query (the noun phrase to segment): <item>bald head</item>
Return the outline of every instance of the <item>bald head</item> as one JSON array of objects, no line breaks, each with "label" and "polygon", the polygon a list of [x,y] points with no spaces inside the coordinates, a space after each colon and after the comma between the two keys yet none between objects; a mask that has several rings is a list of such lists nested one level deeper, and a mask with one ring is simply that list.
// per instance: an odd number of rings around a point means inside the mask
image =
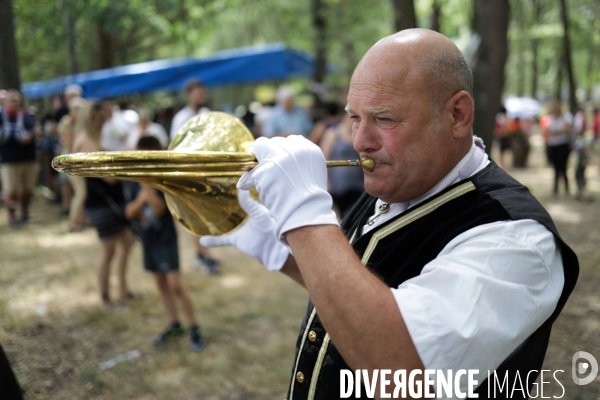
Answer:
[{"label": "bald head", "polygon": [[449,98],[460,91],[466,91],[473,98],[473,82],[472,73],[464,56],[452,41],[440,33],[425,29],[407,29],[384,38],[377,42],[364,56],[355,70],[355,74],[360,73],[365,70],[380,72],[383,68],[387,69],[393,81],[410,85],[419,85],[421,90],[426,92],[436,118],[444,104]]},{"label": "bald head", "polygon": [[374,45],[363,58],[355,70],[350,83],[348,95],[348,112],[353,121],[353,145],[361,157],[370,156],[376,163],[375,171],[365,172],[365,188],[368,193],[386,202],[402,202],[418,198],[429,190],[451,171],[468,152],[473,144],[471,129],[473,124],[474,106],[471,94],[472,88],[471,72],[462,54],[450,40],[436,32],[420,29],[413,29],[403,31],[383,39]]}]

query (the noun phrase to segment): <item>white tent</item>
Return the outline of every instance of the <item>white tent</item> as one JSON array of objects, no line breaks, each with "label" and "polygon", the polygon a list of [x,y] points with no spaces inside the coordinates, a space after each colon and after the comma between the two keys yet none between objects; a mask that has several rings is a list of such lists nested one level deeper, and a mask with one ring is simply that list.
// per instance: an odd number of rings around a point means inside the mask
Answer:
[{"label": "white tent", "polygon": [[507,111],[507,116],[509,119],[520,118],[524,119],[527,118],[533,118],[538,115],[540,111],[541,105],[539,101],[535,99],[528,97],[524,97],[508,96],[503,102],[505,107]]}]

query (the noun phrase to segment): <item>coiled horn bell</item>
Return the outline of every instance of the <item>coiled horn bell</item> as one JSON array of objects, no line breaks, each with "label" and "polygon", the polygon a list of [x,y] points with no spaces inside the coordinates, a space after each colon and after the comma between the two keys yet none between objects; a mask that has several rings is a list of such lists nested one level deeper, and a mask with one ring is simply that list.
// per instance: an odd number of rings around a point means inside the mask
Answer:
[{"label": "coiled horn bell", "polygon": [[63,173],[88,177],[110,177],[146,183],[164,192],[168,208],[175,219],[188,231],[196,236],[225,234],[240,225],[248,217],[238,203],[236,184],[240,177],[256,163],[255,156],[247,152],[254,138],[248,129],[236,118],[222,112],[211,112],[195,116],[180,128],[171,142],[168,151],[120,151],[85,153],[76,153],[54,157],[52,167]]},{"label": "coiled horn bell", "polygon": [[[238,202],[236,184],[243,174],[257,165],[256,157],[248,151],[255,138],[240,120],[227,114],[219,112],[209,112],[194,117],[181,127],[171,142],[168,151],[120,151],[85,153],[77,153],[55,157],[52,164],[55,169],[63,173],[88,177],[109,177],[146,183],[164,192],[169,211],[183,227],[194,235],[221,235],[229,232],[241,224],[247,216]],[[327,167],[342,166],[360,167],[371,172],[376,165],[372,159],[366,157],[361,160],[345,160],[327,161]]]}]

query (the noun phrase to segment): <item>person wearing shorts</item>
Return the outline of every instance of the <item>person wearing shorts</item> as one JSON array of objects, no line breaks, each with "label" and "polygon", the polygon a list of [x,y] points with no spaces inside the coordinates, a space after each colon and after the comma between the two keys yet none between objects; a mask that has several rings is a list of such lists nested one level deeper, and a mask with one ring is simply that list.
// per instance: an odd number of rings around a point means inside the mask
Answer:
[{"label": "person wearing shorts", "polygon": [[[124,300],[134,299],[135,295],[130,291],[127,279],[128,260],[133,238],[129,222],[124,215],[125,198],[123,192],[123,187],[120,181],[110,177],[101,178],[86,178],[85,182],[87,195],[84,204],[84,211],[98,235],[99,253],[97,260],[97,276],[102,308],[106,313],[115,309],[110,296],[110,277],[111,265],[115,260],[120,298]],[[80,127],[73,143],[73,152],[94,152],[103,150],[100,145],[101,130],[106,118],[101,104],[97,102],[87,102],[78,113]]]},{"label": "person wearing shorts", "polygon": [[[193,307],[188,289],[183,282],[179,270],[179,256],[176,230],[173,219],[167,207],[163,193],[146,184],[133,183],[128,183],[126,196],[128,201],[125,210],[126,217],[133,222],[134,230],[141,240],[143,249],[144,268],[153,275],[164,305],[169,323],[168,328],[153,340],[155,345],[160,345],[185,334],[185,330],[179,321],[176,305],[176,299],[180,302],[189,326],[191,345],[191,351],[200,351],[203,347],[199,327],[195,319]],[[139,139],[137,150],[160,150],[161,146],[158,140],[150,135]]]},{"label": "person wearing shorts", "polygon": [[[36,161],[35,146],[33,135],[35,124],[34,118],[21,107],[21,93],[17,90],[9,90],[7,94],[6,105],[0,109],[0,170],[5,204],[8,214],[9,226],[16,227],[29,220],[29,206],[33,191],[37,181],[38,166]],[[16,217],[15,202],[20,204],[20,218]]]}]

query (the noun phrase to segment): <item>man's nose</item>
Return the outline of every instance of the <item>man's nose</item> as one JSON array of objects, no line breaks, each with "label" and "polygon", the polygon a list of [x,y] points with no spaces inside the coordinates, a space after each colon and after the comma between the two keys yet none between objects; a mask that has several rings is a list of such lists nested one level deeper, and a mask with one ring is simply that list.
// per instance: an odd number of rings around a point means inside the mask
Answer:
[{"label": "man's nose", "polygon": [[358,123],[355,123],[355,127],[353,133],[353,145],[356,151],[360,153],[367,153],[378,150],[380,146],[378,139],[378,137],[373,125],[367,121],[363,120]]}]

